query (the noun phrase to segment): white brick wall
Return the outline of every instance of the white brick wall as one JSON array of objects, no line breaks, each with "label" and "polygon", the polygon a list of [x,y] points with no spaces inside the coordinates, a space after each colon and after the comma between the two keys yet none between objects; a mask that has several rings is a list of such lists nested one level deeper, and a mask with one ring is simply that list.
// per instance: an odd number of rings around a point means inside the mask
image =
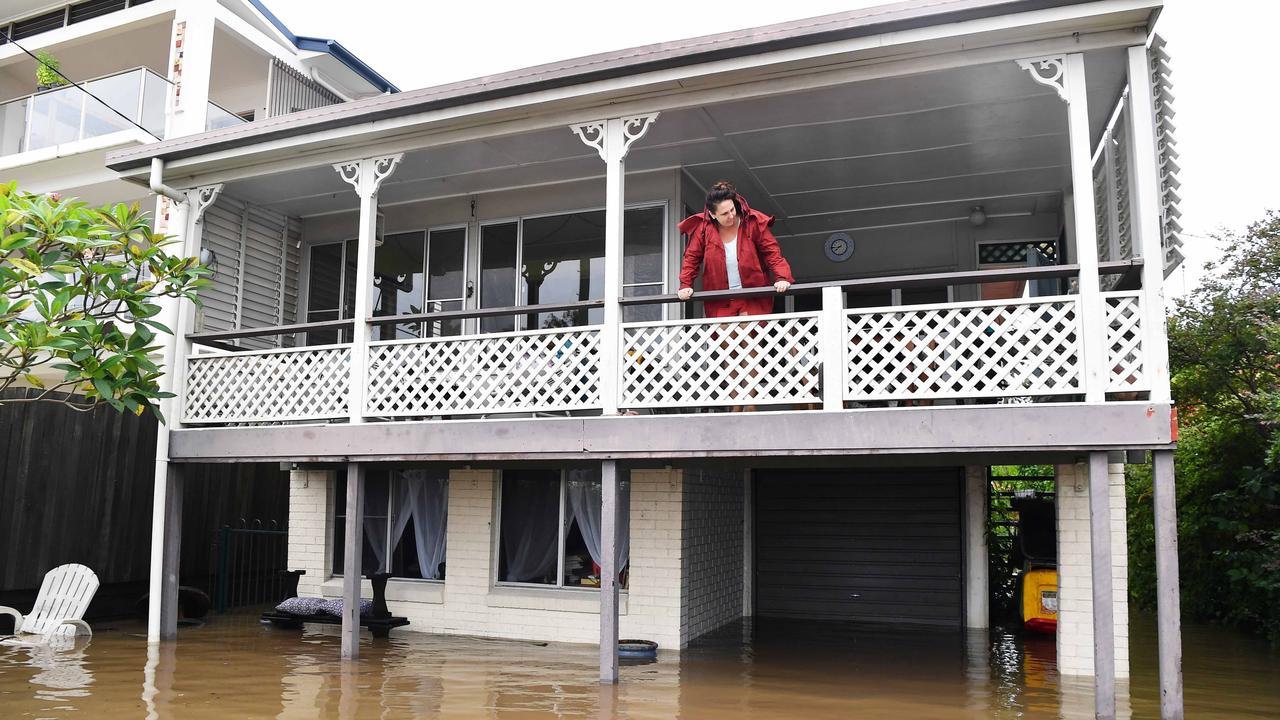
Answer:
[{"label": "white brick wall", "polygon": [[332,471],[295,470],[290,473],[287,563],[289,569],[302,569],[306,571],[299,583],[299,595],[319,595],[321,583],[328,577],[330,555],[328,551],[331,535],[328,530],[330,486],[336,474]]},{"label": "white brick wall", "polygon": [[[599,642],[598,594],[589,590],[493,587],[492,574],[496,472],[488,470],[454,470],[450,472],[445,583],[392,582],[388,589],[388,605],[393,612],[410,618],[410,631],[587,643]],[[621,603],[620,636],[650,639],[669,649],[681,647],[680,604],[681,510],[681,470],[644,470],[631,473],[631,557],[629,587]],[[340,596],[340,579],[328,579],[329,491],[333,473],[297,472],[291,479],[289,567],[308,570],[300,589],[303,594]],[[366,581],[364,595],[371,595]]]},{"label": "white brick wall", "polygon": [[742,472],[689,470],[684,476],[683,540],[681,562],[682,588],[681,633],[683,644],[743,615],[743,548],[744,484]]},{"label": "white brick wall", "polygon": [[[1057,641],[1058,670],[1062,676],[1093,676],[1093,634],[1089,507],[1087,466],[1060,465],[1056,467],[1058,533],[1059,615]],[[1111,463],[1108,467],[1111,509],[1116,662],[1117,677],[1126,678],[1129,674],[1129,661],[1127,599],[1127,548],[1124,483],[1124,465]],[[1081,473],[1076,491],[1077,473]]]}]

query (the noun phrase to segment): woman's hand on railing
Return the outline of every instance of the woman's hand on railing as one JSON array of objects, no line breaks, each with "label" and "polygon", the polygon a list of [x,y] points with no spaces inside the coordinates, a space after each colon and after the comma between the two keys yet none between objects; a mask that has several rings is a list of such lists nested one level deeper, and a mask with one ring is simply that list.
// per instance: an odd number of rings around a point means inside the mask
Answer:
[{"label": "woman's hand on railing", "polygon": [[774,284],[775,291],[780,293],[784,293],[791,287],[791,283],[785,280],[777,280]]},{"label": "woman's hand on railing", "polygon": [[678,298],[682,301],[686,301],[692,296],[694,292],[692,288],[685,287],[687,288],[680,288],[677,293]]}]

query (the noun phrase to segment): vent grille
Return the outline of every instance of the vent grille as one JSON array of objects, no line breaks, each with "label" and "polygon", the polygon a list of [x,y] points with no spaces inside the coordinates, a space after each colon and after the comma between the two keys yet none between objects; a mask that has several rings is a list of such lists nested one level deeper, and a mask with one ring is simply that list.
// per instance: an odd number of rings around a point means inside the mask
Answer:
[{"label": "vent grille", "polygon": [[68,24],[73,24],[85,21],[103,15],[125,9],[128,5],[127,0],[90,0],[70,7],[68,15]]},{"label": "vent grille", "polygon": [[991,264],[1011,264],[1026,265],[1029,249],[1035,247],[1053,264],[1057,264],[1058,247],[1056,242],[1050,241],[1034,242],[986,243],[979,245],[979,263],[984,265]]},{"label": "vent grille", "polygon": [[1176,150],[1172,85],[1171,80],[1171,70],[1165,40],[1156,34],[1148,51],[1151,73],[1154,111],[1156,125],[1155,132],[1162,212],[1162,244],[1164,251],[1164,274],[1167,276],[1182,263],[1183,259],[1179,205],[1180,198],[1177,192],[1180,184],[1176,174],[1181,170],[1176,162],[1178,155]]},{"label": "vent grille", "polygon": [[17,41],[41,33],[63,27],[65,23],[66,13],[65,8],[13,23],[10,36]]}]

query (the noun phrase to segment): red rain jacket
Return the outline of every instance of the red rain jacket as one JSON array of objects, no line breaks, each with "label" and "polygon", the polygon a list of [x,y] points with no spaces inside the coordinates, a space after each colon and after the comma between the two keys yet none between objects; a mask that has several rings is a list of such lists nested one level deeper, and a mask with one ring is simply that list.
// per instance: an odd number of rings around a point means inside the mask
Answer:
[{"label": "red rain jacket", "polygon": [[[781,253],[776,239],[768,228],[775,222],[773,217],[750,208],[739,194],[737,199],[741,220],[738,234],[737,251],[739,274],[744,288],[767,287],[779,280],[795,283],[790,266]],[[698,274],[699,266],[703,265],[703,290],[728,290],[725,247],[719,236],[719,231],[709,212],[705,210],[679,222],[678,229],[689,237],[689,243],[684,255],[679,280],[679,288],[692,287]],[[751,314],[768,314],[772,312],[774,299],[771,295],[739,299],[750,309]],[[731,301],[727,300],[706,299],[705,314],[709,317],[722,316]]]}]

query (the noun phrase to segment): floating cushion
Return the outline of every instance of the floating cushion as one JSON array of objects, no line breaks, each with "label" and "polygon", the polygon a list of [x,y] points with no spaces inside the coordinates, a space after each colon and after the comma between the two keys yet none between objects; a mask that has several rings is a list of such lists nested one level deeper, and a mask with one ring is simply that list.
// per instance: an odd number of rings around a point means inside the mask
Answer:
[{"label": "floating cushion", "polygon": [[[318,607],[318,611],[340,617],[342,614],[343,602],[341,598],[323,601]],[[371,613],[373,602],[369,599],[360,599],[360,616],[367,616]]]},{"label": "floating cushion", "polygon": [[313,615],[320,611],[325,602],[324,598],[314,597],[293,597],[286,600],[276,606],[276,610],[285,613],[302,616],[306,616]]}]

